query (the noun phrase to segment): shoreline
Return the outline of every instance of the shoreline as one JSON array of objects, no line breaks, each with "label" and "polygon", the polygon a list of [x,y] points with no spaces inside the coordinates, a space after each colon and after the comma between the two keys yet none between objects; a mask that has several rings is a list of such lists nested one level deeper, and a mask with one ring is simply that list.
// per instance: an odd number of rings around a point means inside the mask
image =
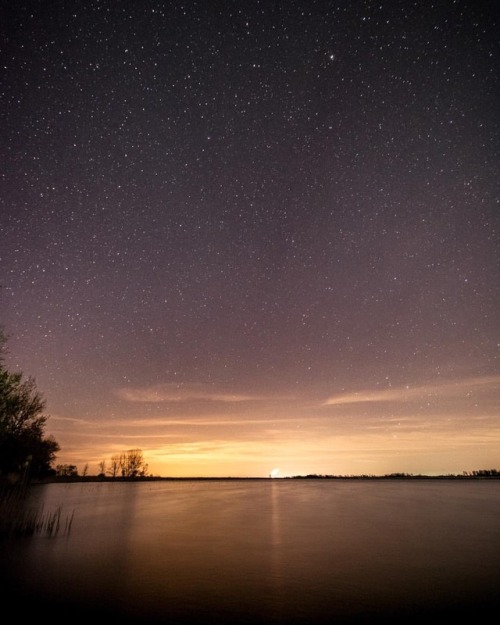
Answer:
[{"label": "shoreline", "polygon": [[186,477],[153,476],[133,477],[74,476],[51,477],[39,480],[32,480],[30,484],[97,482],[104,483],[168,481],[290,481],[298,480],[321,481],[434,481],[483,481],[500,480],[500,474],[496,475],[440,475],[436,476],[422,475],[396,475],[391,474],[379,476],[363,475],[358,476],[330,475],[301,475],[286,477],[239,477],[235,476],[219,477],[215,476],[209,477],[192,476]]}]

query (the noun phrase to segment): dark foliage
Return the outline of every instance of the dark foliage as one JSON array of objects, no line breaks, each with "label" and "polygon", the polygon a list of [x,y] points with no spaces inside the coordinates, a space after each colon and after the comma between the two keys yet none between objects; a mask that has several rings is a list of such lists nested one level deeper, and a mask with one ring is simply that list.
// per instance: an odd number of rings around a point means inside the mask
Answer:
[{"label": "dark foliage", "polygon": [[23,374],[19,372],[12,373],[5,368],[3,356],[5,348],[6,337],[0,328],[0,479],[9,476],[20,476],[30,478],[41,478],[53,474],[52,464],[60,447],[53,437],[46,437],[44,432],[48,417],[44,412],[45,402],[38,390],[33,378],[23,379]]}]

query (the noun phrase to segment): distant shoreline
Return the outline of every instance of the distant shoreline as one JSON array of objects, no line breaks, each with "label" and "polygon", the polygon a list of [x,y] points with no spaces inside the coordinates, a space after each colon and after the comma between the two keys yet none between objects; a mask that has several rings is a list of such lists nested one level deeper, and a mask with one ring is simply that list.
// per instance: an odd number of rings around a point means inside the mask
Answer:
[{"label": "distant shoreline", "polygon": [[61,483],[79,483],[83,482],[90,483],[96,482],[101,483],[119,483],[128,482],[181,481],[185,482],[192,481],[293,481],[297,480],[302,481],[306,480],[311,481],[319,480],[324,481],[429,481],[483,481],[500,480],[500,473],[493,475],[439,475],[435,476],[421,475],[392,474],[379,476],[363,475],[356,476],[332,475],[301,475],[286,477],[237,477],[233,476],[221,477],[176,477],[150,476],[133,478],[129,477],[76,476],[49,477],[42,480],[35,480],[30,483],[34,484]]}]

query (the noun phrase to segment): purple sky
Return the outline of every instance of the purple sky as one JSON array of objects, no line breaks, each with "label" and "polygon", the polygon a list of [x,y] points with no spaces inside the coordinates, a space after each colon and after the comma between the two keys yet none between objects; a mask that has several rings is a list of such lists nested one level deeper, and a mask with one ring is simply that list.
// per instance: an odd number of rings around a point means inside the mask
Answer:
[{"label": "purple sky", "polygon": [[1,7],[2,181],[0,200],[0,322],[9,336],[8,365],[34,377],[47,402],[48,430],[62,446],[57,460],[96,472],[98,462],[126,449],[141,448],[153,473],[164,475],[266,475],[278,467],[281,474],[442,473],[500,467],[500,327],[498,10],[486,2],[328,1],[119,2],[90,0],[84,3],[22,1]]}]

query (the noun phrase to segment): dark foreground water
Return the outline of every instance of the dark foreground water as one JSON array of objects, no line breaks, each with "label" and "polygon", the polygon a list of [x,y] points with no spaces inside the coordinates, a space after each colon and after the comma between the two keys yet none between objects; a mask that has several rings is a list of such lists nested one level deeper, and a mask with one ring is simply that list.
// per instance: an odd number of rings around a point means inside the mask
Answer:
[{"label": "dark foreground water", "polygon": [[500,605],[500,481],[417,481],[279,480],[167,481],[140,483],[90,483],[52,484],[32,487],[28,504],[50,512],[62,507],[61,521],[75,513],[70,533],[44,534],[2,542],[2,608],[12,608],[20,620],[27,614],[65,621],[76,618],[109,619],[117,622],[227,624],[251,623],[309,625],[317,623],[396,623],[421,622],[428,617],[470,616],[476,621]]}]

